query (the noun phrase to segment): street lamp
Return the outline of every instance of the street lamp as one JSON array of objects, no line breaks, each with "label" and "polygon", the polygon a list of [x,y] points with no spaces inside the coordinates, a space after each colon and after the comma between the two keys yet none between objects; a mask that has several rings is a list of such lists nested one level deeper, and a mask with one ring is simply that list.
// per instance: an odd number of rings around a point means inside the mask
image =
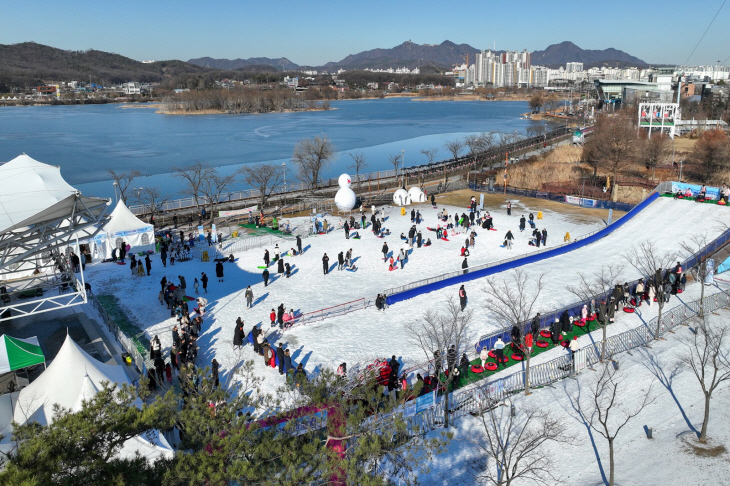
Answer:
[{"label": "street lamp", "polygon": [[402,177],[402,186],[405,187],[405,181],[403,177],[403,173],[405,169],[404,158],[404,150],[401,151],[402,155],[401,159],[402,165],[401,175]]},{"label": "street lamp", "polygon": [[115,203],[119,202],[118,201],[117,196],[117,188],[118,184],[115,180],[113,183],[115,195]]},{"label": "street lamp", "polygon": [[[287,187],[286,180],[286,164],[284,161],[282,164],[283,171],[284,185],[284,206],[286,206]],[[261,208],[262,210],[264,209],[262,208]]]}]

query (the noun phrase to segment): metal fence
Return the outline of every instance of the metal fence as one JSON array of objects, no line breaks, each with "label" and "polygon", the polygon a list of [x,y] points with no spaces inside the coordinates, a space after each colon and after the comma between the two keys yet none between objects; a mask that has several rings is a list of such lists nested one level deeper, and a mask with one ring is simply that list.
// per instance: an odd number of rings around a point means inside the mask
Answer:
[{"label": "metal fence", "polygon": [[[492,408],[510,396],[525,389],[525,371],[519,371],[508,376],[496,379],[472,388],[454,392],[450,400],[449,416],[451,421],[469,414],[476,414]],[[568,353],[552,360],[530,367],[530,386],[535,388],[549,385],[597,364],[600,360],[600,342],[579,349],[572,360]],[[611,359],[616,355],[647,344],[655,339],[657,317],[638,327],[610,337],[606,339],[607,359]],[[692,302],[681,304],[662,314],[660,335],[697,316],[700,308],[700,299]],[[425,433],[441,426],[444,413],[444,402],[442,400],[434,406],[414,416],[406,418],[410,428]],[[730,291],[722,291],[702,299],[703,312],[712,312],[718,309],[730,307]]]},{"label": "metal fence", "polygon": [[293,324],[289,326],[289,329],[330,318],[340,316],[354,311],[361,310],[374,305],[374,300],[370,300],[365,298],[361,298],[356,300],[315,311],[304,314],[296,317]]},{"label": "metal fence", "polygon": [[88,301],[96,309],[107,328],[115,337],[117,341],[122,347],[131,357],[133,362],[142,375],[145,376],[147,372],[146,359],[144,355],[140,353],[134,341],[122,331],[115,321],[107,312],[95,296],[88,294]]}]

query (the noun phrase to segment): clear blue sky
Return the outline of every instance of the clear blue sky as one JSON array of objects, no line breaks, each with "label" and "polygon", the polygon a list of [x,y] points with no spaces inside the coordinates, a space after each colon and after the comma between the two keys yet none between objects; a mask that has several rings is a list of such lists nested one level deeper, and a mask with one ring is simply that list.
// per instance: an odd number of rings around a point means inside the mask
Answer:
[{"label": "clear blue sky", "polygon": [[[551,44],[569,40],[585,49],[617,48],[650,63],[684,63],[723,1],[705,0],[700,2],[645,0],[606,0],[591,2],[559,2],[555,0],[519,0],[515,1],[471,0],[450,1],[408,0],[381,2],[274,0],[269,1],[227,0],[192,1],[188,0],[127,0],[119,2],[58,2],[25,0],[5,3],[0,8],[0,45],[30,41],[70,50],[96,49],[118,53],[138,60],[188,59],[205,56],[220,58],[285,57],[300,65],[318,65],[339,60],[347,55],[375,48],[390,48],[408,40],[421,44],[449,40],[482,49],[492,46],[495,41],[498,49],[541,50]],[[729,57],[730,1],[722,10],[692,58],[689,64],[714,64]]]}]

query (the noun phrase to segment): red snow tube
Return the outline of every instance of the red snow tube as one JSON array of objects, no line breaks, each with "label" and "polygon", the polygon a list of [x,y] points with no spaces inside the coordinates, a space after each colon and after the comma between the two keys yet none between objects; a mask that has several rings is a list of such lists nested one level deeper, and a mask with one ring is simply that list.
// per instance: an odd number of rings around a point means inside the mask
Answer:
[{"label": "red snow tube", "polygon": [[654,302],[657,302],[657,298],[655,296],[653,299]]},{"label": "red snow tube", "polygon": [[635,311],[635,309],[631,307],[625,307],[623,308],[624,312],[629,313],[634,313]]},{"label": "red snow tube", "polygon": [[272,368],[276,368],[275,356],[273,352],[272,351],[272,355],[269,364]]},{"label": "red snow tube", "polygon": [[475,365],[471,366],[471,371],[474,373],[480,373],[484,372],[484,368],[480,365]]},{"label": "red snow tube", "polygon": [[496,354],[493,349],[488,352],[488,356],[492,358],[496,359]]},{"label": "red snow tube", "polygon": [[683,290],[681,289],[677,289],[677,292],[678,294],[683,292]]},{"label": "red snow tube", "polygon": [[538,339],[537,344],[536,342],[537,346],[541,348],[545,348],[548,347],[549,343],[547,341],[539,340]]},{"label": "red snow tube", "polygon": [[570,344],[570,342],[566,340],[562,340],[564,341],[561,341],[561,346],[565,347],[567,348]]},{"label": "red snow tube", "polygon": [[495,371],[497,368],[497,364],[493,362],[487,362],[485,366],[486,370],[491,371]]},{"label": "red snow tube", "polygon": [[502,363],[507,363],[509,360],[510,359],[506,356],[503,356],[502,361]]},{"label": "red snow tube", "polygon": [[575,325],[582,328],[586,326],[586,324],[585,322],[581,320],[576,320],[578,321],[574,321],[574,325]]},{"label": "red snow tube", "polygon": [[549,338],[551,335],[550,331],[546,330],[542,330],[541,332],[540,330],[540,336],[547,338]]},{"label": "red snow tube", "polygon": [[722,206],[726,205],[725,201],[724,200],[720,200],[716,203],[719,205],[724,205]]},{"label": "red snow tube", "polygon": [[516,361],[521,361],[523,360],[523,356],[520,354],[515,353],[513,354],[512,354],[511,358]]},{"label": "red snow tube", "polygon": [[633,306],[634,306],[638,305],[636,304],[636,300],[637,299],[633,298],[630,300],[630,304]]}]

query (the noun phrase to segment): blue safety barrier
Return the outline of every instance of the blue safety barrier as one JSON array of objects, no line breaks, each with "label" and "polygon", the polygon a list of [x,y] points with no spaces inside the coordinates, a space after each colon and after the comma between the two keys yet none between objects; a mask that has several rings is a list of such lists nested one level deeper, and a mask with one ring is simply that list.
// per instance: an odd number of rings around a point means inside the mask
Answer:
[{"label": "blue safety barrier", "polygon": [[660,196],[658,192],[654,192],[624,216],[614,223],[599,231],[576,242],[564,245],[557,248],[529,255],[502,263],[472,271],[464,270],[462,274],[451,277],[397,293],[387,295],[387,304],[391,305],[420,295],[454,285],[458,285],[469,281],[485,277],[561,255],[587,246],[607,236],[637,215]]}]

